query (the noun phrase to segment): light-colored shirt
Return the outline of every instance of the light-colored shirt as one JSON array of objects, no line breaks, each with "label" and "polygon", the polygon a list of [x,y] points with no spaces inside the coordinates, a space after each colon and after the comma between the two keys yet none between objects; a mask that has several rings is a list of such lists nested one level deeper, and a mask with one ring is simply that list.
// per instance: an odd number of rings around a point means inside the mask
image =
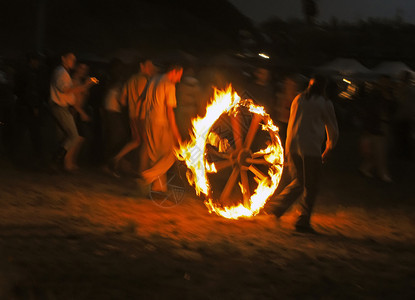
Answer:
[{"label": "light-colored shirt", "polygon": [[140,73],[137,73],[130,78],[124,86],[122,92],[122,97],[126,97],[128,104],[129,117],[132,119],[138,117],[138,107],[140,103],[140,97],[143,92],[148,80],[146,76]]},{"label": "light-colored shirt", "polygon": [[176,95],[176,91],[175,84],[170,81],[166,75],[161,75],[154,78],[149,84],[145,100],[143,104],[143,108],[141,118],[146,118],[154,124],[163,125],[168,125],[167,111],[167,107],[171,107],[175,108],[177,106]]},{"label": "light-colored shirt", "polygon": [[62,66],[58,66],[55,70],[53,74],[50,86],[50,97],[52,101],[62,107],[67,107],[75,104],[75,95],[72,93],[64,93],[65,90],[72,87],[73,83],[71,78],[67,70]]},{"label": "light-colored shirt", "polygon": [[104,107],[107,111],[111,111],[120,113],[122,112],[122,108],[120,102],[121,88],[122,87],[118,85],[114,85],[109,89],[108,90],[105,96],[104,101]]},{"label": "light-colored shirt", "polygon": [[296,153],[302,156],[321,156],[323,143],[327,136],[326,146],[330,149],[333,149],[338,139],[339,131],[334,109],[332,102],[321,96],[313,96],[307,99],[303,94],[299,94],[293,101],[291,105],[290,114],[287,131],[286,152]]}]

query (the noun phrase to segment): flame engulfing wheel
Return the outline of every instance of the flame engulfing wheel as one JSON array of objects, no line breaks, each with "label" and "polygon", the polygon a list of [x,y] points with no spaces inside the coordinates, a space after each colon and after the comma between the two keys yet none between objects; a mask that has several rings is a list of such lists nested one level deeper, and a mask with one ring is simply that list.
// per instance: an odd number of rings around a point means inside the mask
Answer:
[{"label": "flame engulfing wheel", "polygon": [[189,169],[188,176],[189,183],[194,185],[197,193],[202,193],[206,195],[205,203],[210,212],[214,212],[226,218],[237,219],[241,217],[251,217],[257,214],[277,188],[281,177],[283,165],[283,152],[277,128],[263,107],[257,106],[250,100],[243,100],[229,87],[227,91],[216,91],[212,104],[207,107],[205,117],[194,120],[192,140],[187,145],[182,145],[178,154],[179,159],[183,159]]}]

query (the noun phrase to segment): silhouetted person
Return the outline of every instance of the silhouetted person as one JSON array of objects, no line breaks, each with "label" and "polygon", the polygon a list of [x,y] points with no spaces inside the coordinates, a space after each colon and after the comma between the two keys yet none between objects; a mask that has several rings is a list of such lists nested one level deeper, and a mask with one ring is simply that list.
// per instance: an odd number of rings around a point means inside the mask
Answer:
[{"label": "silhouetted person", "polygon": [[[110,64],[109,74],[109,78],[107,82],[104,97],[103,106],[101,110],[103,125],[104,149],[104,163],[103,170],[107,173],[113,173],[114,170],[110,170],[108,163],[120,150],[130,138],[129,133],[129,122],[126,110],[123,107],[121,100],[122,91],[124,84],[124,71],[125,67],[121,60],[117,59],[113,59]],[[118,176],[115,172],[114,174]]]},{"label": "silhouetted person", "polygon": [[277,101],[273,108],[274,114],[274,121],[279,128],[279,135],[283,146],[285,149],[285,143],[288,123],[290,114],[290,110],[291,104],[299,92],[298,84],[295,79],[293,75],[288,75],[283,79],[281,91],[277,95]]},{"label": "silhouetted person", "polygon": [[15,101],[13,92],[14,88],[14,77],[13,75],[14,71],[12,67],[7,64],[0,58],[0,137],[2,145],[1,145],[9,158],[13,158],[13,143],[14,119]]},{"label": "silhouetted person", "polygon": [[399,158],[408,159],[412,159],[413,152],[412,135],[414,130],[413,126],[415,119],[415,92],[414,87],[411,82],[412,76],[410,72],[404,71],[401,75],[396,88],[396,96],[397,106],[393,116],[394,130],[394,137],[396,152]]},{"label": "silhouetted person", "polygon": [[177,102],[178,102],[176,111],[177,123],[180,133],[183,139],[188,140],[190,137],[189,132],[192,127],[191,123],[193,118],[197,117],[199,109],[199,103],[201,96],[201,86],[199,81],[196,77],[194,69],[190,67],[185,69],[182,78],[180,82],[177,86]]},{"label": "silhouetted person", "polygon": [[[85,89],[74,93],[75,97],[75,102],[76,108],[72,108],[71,111],[73,114],[76,126],[81,140],[78,146],[77,153],[74,157],[78,157],[81,151],[86,154],[91,154],[89,153],[93,132],[92,126],[93,118],[93,114],[92,109],[88,103],[89,97],[89,89]],[[78,62],[75,67],[72,76],[73,85],[77,86],[84,85],[89,79],[89,72],[90,68],[86,63]],[[91,158],[87,155],[86,159]]]},{"label": "silhouetted person", "polygon": [[272,109],[276,102],[276,91],[274,87],[271,82],[271,77],[272,75],[270,70],[265,67],[262,66],[255,68],[253,73],[254,77],[253,81],[248,83],[246,89],[249,95],[253,99],[255,103],[265,107],[266,112],[275,118],[272,113]]},{"label": "silhouetted person", "polygon": [[[37,168],[42,167],[45,163],[45,155],[43,147],[42,128],[42,118],[44,115],[44,107],[46,103],[48,94],[47,85],[48,87],[48,79],[42,67],[42,58],[40,54],[36,53],[30,53],[27,57],[25,64],[18,72],[16,76],[15,87],[15,95],[17,96],[15,134],[16,143],[15,144],[15,154],[22,152],[22,143],[25,139],[27,133],[29,133],[33,155],[26,156],[26,158],[34,158],[30,161],[17,161],[18,164],[24,163]],[[28,154],[27,149],[24,150],[25,154]]]},{"label": "silhouetted person", "polygon": [[382,75],[374,85],[373,89],[366,94],[363,98],[363,130],[361,138],[361,148],[362,161],[359,170],[364,176],[369,177],[378,176],[383,182],[391,182],[392,180],[389,172],[388,159],[388,141],[390,134],[390,127],[391,117],[395,103],[392,91],[391,81],[390,77],[386,75]]}]

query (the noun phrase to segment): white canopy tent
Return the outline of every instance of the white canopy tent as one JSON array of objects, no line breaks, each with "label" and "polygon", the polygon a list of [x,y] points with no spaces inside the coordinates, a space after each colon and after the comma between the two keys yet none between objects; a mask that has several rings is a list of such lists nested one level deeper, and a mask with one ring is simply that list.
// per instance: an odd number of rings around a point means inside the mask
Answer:
[{"label": "white canopy tent", "polygon": [[355,59],[345,58],[337,58],[332,61],[321,66],[316,69],[316,71],[336,75],[350,76],[355,75],[371,75],[372,71],[364,66],[360,62]]},{"label": "white canopy tent", "polygon": [[385,74],[390,76],[394,78],[398,78],[402,72],[407,71],[411,73],[414,78],[415,72],[408,66],[404,63],[400,61],[385,61],[383,62],[382,62],[372,69],[373,72],[380,75]]}]

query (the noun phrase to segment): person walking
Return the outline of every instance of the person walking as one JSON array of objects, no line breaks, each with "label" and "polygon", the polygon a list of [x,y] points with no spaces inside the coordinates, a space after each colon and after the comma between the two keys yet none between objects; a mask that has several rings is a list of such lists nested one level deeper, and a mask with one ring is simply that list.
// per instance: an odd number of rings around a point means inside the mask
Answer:
[{"label": "person walking", "polygon": [[[290,114],[287,131],[286,148],[286,156],[292,180],[279,194],[274,194],[270,200],[273,214],[279,218],[288,210],[297,199],[301,196],[300,207],[300,214],[295,225],[297,232],[316,233],[310,224],[310,220],[317,194],[321,177],[322,165],[327,159],[332,150],[335,146],[338,139],[339,131],[333,104],[330,100],[325,97],[326,79],[318,74],[310,79],[308,87],[305,91],[299,94],[293,101],[290,110]],[[322,146],[326,139],[325,148],[322,154]]]},{"label": "person walking", "polygon": [[144,59],[140,64],[140,71],[132,76],[123,87],[120,100],[122,106],[128,106],[128,111],[130,123],[131,138],[112,159],[111,166],[114,170],[115,174],[117,174],[118,165],[122,158],[132,151],[140,146],[142,137],[141,138],[141,133],[143,125],[139,116],[142,102],[146,94],[147,83],[156,72],[157,70],[151,59]]},{"label": "person walking", "polygon": [[162,192],[167,192],[167,182],[166,174],[175,161],[174,146],[181,142],[181,137],[177,125],[175,117],[174,109],[177,105],[176,96],[176,83],[180,82],[183,72],[183,67],[179,65],[173,65],[168,68],[166,73],[155,77],[151,81],[148,86],[146,97],[142,104],[141,115],[141,119],[144,120],[144,127],[145,131],[143,137],[144,146],[141,157],[141,177],[138,182],[141,192],[147,193],[149,186],[153,191]]}]

